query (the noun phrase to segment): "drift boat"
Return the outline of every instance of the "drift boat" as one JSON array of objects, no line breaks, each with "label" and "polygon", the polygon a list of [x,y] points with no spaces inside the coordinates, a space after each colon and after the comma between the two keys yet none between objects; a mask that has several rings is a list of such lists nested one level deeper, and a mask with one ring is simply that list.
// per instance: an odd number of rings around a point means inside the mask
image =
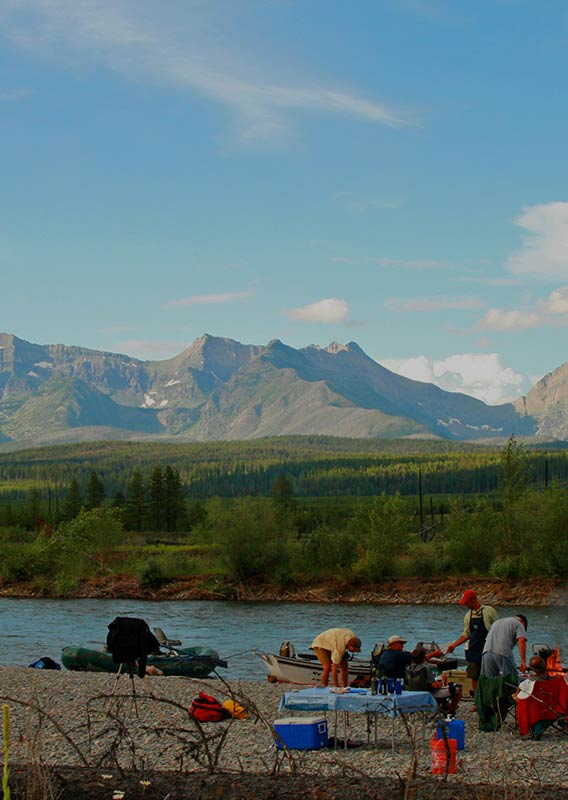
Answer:
[{"label": "drift boat", "polygon": [[[315,655],[307,654],[301,654],[297,656],[285,656],[257,651],[256,653],[263,661],[267,669],[268,681],[308,685],[320,684],[323,668]],[[348,662],[348,684],[368,679],[370,675],[370,662],[351,658]]]},{"label": "drift boat", "polygon": [[[301,653],[296,656],[294,646],[289,642],[282,642],[279,654],[254,651],[262,659],[267,669],[267,677],[269,681],[306,685],[320,684],[323,668],[315,654]],[[371,659],[365,660],[351,657],[348,661],[348,685],[367,685],[370,680],[371,672]],[[440,672],[456,668],[458,664],[458,659],[454,657],[450,658],[430,658],[429,663]],[[384,648],[384,644],[377,644],[373,652],[373,657],[378,657]],[[432,643],[433,650],[438,648]]]}]

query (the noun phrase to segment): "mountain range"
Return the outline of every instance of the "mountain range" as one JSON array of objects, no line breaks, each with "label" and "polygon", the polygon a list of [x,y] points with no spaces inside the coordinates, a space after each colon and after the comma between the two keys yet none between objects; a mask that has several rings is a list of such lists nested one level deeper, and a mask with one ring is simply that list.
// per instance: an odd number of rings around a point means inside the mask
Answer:
[{"label": "mountain range", "polygon": [[204,335],[176,357],[159,361],[143,361],[125,355],[73,346],[32,344],[11,334],[0,334],[0,443],[7,448],[103,439],[165,439],[176,441],[234,440],[279,435],[317,434],[350,437],[406,437],[463,440],[501,439],[510,435],[568,439],[568,363],[541,379],[526,396],[514,403],[491,406],[462,393],[447,392],[434,385],[415,381],[392,372],[370,358],[354,341],[344,345],[335,342],[324,348],[312,345],[296,350],[275,339],[264,346],[242,344],[231,339]]}]

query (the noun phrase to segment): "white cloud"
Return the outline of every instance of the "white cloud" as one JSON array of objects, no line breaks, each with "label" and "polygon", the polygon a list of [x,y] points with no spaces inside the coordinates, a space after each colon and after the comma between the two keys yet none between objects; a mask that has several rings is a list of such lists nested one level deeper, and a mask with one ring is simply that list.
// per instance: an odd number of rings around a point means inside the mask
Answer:
[{"label": "white cloud", "polygon": [[547,298],[538,301],[532,308],[507,310],[496,308],[490,309],[475,326],[475,331],[516,332],[541,327],[556,327],[568,325],[568,286],[564,285],[551,292]]},{"label": "white cloud", "polygon": [[204,304],[217,304],[236,301],[248,298],[254,295],[254,290],[247,290],[243,291],[216,294],[198,295],[170,301],[162,307],[167,308],[182,306],[188,306]]},{"label": "white cloud", "polygon": [[387,368],[406,377],[424,382],[432,383],[447,391],[465,393],[492,405],[513,401],[529,391],[534,381],[529,377],[504,366],[498,353],[482,354],[471,353],[453,355],[441,360],[432,360],[425,356],[406,359],[380,359],[380,363]]},{"label": "white cloud", "polygon": [[325,323],[346,323],[348,318],[349,310],[349,306],[344,300],[333,298],[325,298],[318,301],[300,308],[292,309],[283,309],[282,314],[292,320],[301,320],[310,322]]},{"label": "white cloud", "polygon": [[47,52],[50,57],[73,57],[103,65],[119,73],[196,92],[226,107],[234,113],[241,141],[283,139],[290,126],[289,112],[300,110],[357,117],[371,122],[391,126],[405,125],[402,115],[382,104],[349,91],[326,86],[286,85],[276,76],[272,81],[266,77],[271,64],[254,64],[251,49],[238,45],[240,38],[231,31],[223,31],[231,17],[231,6],[224,3],[208,4],[198,0],[188,0],[174,6],[165,15],[162,4],[140,0],[62,0],[12,0],[0,13],[5,33],[13,42],[34,52]]},{"label": "white cloud", "polygon": [[403,300],[399,298],[390,298],[385,301],[386,307],[395,311],[406,312],[432,312],[446,310],[478,310],[486,304],[479,298],[458,296],[459,297],[439,296],[441,297],[420,298]]},{"label": "white cloud", "polygon": [[563,286],[552,292],[542,306],[545,313],[553,315],[568,315],[568,286]]},{"label": "white cloud", "polygon": [[568,202],[552,202],[550,203],[524,207],[519,217],[515,220],[516,224],[528,232],[522,243],[522,247],[510,255],[507,264],[512,274],[564,280],[568,277]]},{"label": "white cloud", "polygon": [[507,311],[499,308],[494,308],[488,310],[479,322],[475,325],[475,330],[480,331],[516,332],[533,328],[538,327],[542,324],[542,318],[538,313],[531,311],[511,310]]}]

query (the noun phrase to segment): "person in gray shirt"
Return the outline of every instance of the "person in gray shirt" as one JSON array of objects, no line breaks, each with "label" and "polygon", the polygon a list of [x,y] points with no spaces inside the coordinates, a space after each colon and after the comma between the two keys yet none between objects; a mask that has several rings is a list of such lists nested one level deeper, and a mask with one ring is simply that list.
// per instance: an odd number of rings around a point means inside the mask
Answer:
[{"label": "person in gray shirt", "polygon": [[517,676],[517,668],[513,659],[513,649],[517,643],[521,660],[520,671],[526,673],[526,632],[528,624],[527,619],[523,614],[518,614],[513,617],[508,617],[496,620],[492,625],[487,635],[483,651],[481,667],[481,675],[486,677]]}]

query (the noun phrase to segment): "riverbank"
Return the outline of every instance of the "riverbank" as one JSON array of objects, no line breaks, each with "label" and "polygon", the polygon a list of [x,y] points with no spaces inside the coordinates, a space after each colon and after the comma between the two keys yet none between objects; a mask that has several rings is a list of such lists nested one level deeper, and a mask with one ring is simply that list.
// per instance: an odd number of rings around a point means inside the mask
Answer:
[{"label": "riverbank", "polygon": [[81,581],[72,591],[59,596],[51,586],[39,588],[33,583],[0,585],[0,596],[28,598],[62,597],[71,598],[157,600],[207,600],[264,601],[371,604],[382,605],[415,604],[453,604],[458,602],[464,588],[474,588],[486,604],[497,606],[535,606],[542,607],[568,604],[568,587],[564,581],[538,578],[507,580],[489,578],[471,577],[388,579],[379,584],[313,583],[309,587],[281,586],[270,584],[246,584],[227,581],[216,583],[208,576],[195,576],[168,582],[153,588],[141,588],[137,578],[124,576],[109,576]]},{"label": "riverbank", "polygon": [[[338,735],[359,746],[308,751],[281,750],[276,747],[274,721],[285,713],[278,710],[283,692],[292,688],[261,681],[251,682],[148,677],[142,681],[102,674],[44,671],[0,666],[0,703],[8,703],[12,722],[10,760],[14,799],[35,797],[84,798],[90,800],[121,796],[146,800],[217,799],[222,796],[234,800],[306,796],[324,800],[350,800],[354,797],[381,799],[472,798],[479,800],[504,797],[526,800],[547,796],[566,797],[568,758],[565,733],[549,730],[541,742],[521,737],[512,723],[496,733],[480,733],[476,716],[464,702],[461,715],[465,723],[465,749],[460,752],[457,773],[446,776],[432,777],[430,743],[436,721],[412,714],[393,722],[388,716],[379,715],[369,728],[364,714],[350,714],[346,721],[327,716],[332,734],[338,721]],[[189,705],[199,691],[206,691],[222,701],[232,697],[248,710],[248,718],[198,725],[188,715]],[[43,787],[43,794],[29,792],[31,786]]]}]

